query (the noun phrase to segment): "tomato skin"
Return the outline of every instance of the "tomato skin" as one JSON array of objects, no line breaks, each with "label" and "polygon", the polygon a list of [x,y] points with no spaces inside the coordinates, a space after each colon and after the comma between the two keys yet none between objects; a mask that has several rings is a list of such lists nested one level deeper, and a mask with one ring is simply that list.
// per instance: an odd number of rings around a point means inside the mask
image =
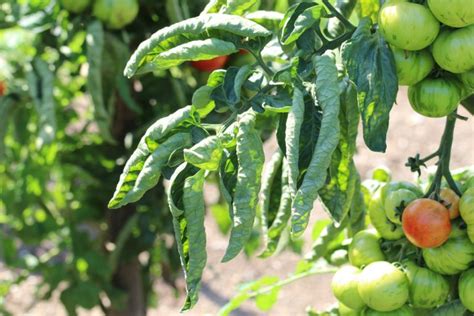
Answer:
[{"label": "tomato skin", "polygon": [[392,222],[396,224],[401,224],[401,213],[400,208],[405,206],[419,197],[420,196],[406,189],[400,189],[400,190],[389,192],[386,197],[384,201],[384,207],[385,213],[388,219]]},{"label": "tomato skin", "polygon": [[449,188],[442,188],[440,192],[440,196],[442,204],[446,206],[448,208],[450,216],[450,219],[454,219],[458,217],[459,215],[459,202],[460,198],[459,197],[454,191]]},{"label": "tomato skin", "polygon": [[455,79],[445,78],[440,78],[434,79],[430,78],[426,78],[415,85],[409,87],[408,92],[409,101],[413,109],[418,113],[425,116],[434,118],[446,116],[455,110],[461,100],[461,91],[459,83]]},{"label": "tomato skin", "polygon": [[438,34],[440,27],[439,23],[429,10],[422,5],[399,0],[397,1],[389,1],[383,5],[380,11],[378,20],[379,22],[379,29],[387,42],[398,48],[408,50],[420,50],[425,48],[433,42]]},{"label": "tomato skin", "polygon": [[378,261],[368,264],[362,271],[359,277],[358,291],[363,301],[372,309],[382,312],[392,311],[400,308],[408,301],[409,293],[408,281],[404,273],[390,263],[385,261]]},{"label": "tomato skin", "polygon": [[453,73],[462,73],[474,69],[474,24],[460,29],[446,29],[442,30],[432,46],[432,53],[436,62],[440,67]]},{"label": "tomato skin", "polygon": [[350,245],[349,246],[349,260],[351,264],[357,267],[360,267],[376,261],[382,261],[386,259],[380,247],[378,234],[376,232],[369,230],[364,230],[359,232],[354,236]]},{"label": "tomato skin", "polygon": [[360,296],[358,292],[358,280],[361,270],[355,267],[351,266],[344,266],[337,271],[333,277],[331,284],[331,286],[334,296],[343,304],[348,307],[352,309],[358,310],[362,309],[365,305]]},{"label": "tomato skin", "polygon": [[439,247],[435,248],[423,249],[423,257],[429,269],[444,275],[454,275],[466,270],[474,259],[474,246],[467,237],[458,237],[460,238],[449,239],[446,243]]},{"label": "tomato skin", "polygon": [[406,276],[407,276],[409,284],[409,290],[410,296],[409,300],[413,307],[418,308],[433,308],[444,303],[448,297],[450,289],[449,282],[441,275],[426,268],[417,266],[414,262],[409,261],[404,264]]},{"label": "tomato skin", "polygon": [[212,59],[207,60],[191,61],[191,66],[196,69],[202,72],[211,72],[217,69],[220,69],[224,67],[229,57],[227,56],[219,56]]},{"label": "tomato skin", "polygon": [[89,5],[91,1],[89,0],[61,0],[60,2],[61,4],[67,11],[75,13],[80,13],[84,11]]},{"label": "tomato skin", "polygon": [[428,50],[414,51],[409,51],[393,47],[392,46],[392,50],[394,57],[396,66],[398,81],[398,85],[405,85],[409,86],[417,83],[424,79],[432,70],[434,66],[434,62],[433,58],[431,54]]},{"label": "tomato skin", "polygon": [[472,268],[463,272],[460,277],[458,286],[460,299],[463,304],[469,311],[474,312],[474,268]]},{"label": "tomato skin", "polygon": [[430,10],[437,19],[444,24],[449,26],[458,28],[466,26],[474,23],[474,7],[469,0],[449,0],[448,4],[446,0],[428,0],[428,5]]},{"label": "tomato skin", "polygon": [[387,218],[384,207],[381,197],[381,188],[375,192],[369,205],[368,212],[369,210],[369,216],[372,224],[376,229],[382,238],[389,240],[397,240],[403,237],[404,235],[401,225],[398,225],[392,222]]},{"label": "tomato skin", "polygon": [[462,219],[466,222],[467,226],[467,233],[469,238],[472,243],[474,243],[474,188],[468,188],[462,196],[459,203],[459,208]]},{"label": "tomato skin", "polygon": [[386,312],[380,312],[369,308],[364,311],[363,315],[366,316],[415,316],[415,311],[414,313],[413,309],[406,305],[405,305],[400,308],[392,311]]},{"label": "tomato skin", "polygon": [[402,228],[408,240],[416,246],[422,248],[433,248],[442,245],[449,237],[451,230],[451,224],[448,210],[440,203],[436,201],[424,198],[411,202],[405,209],[402,216]]}]

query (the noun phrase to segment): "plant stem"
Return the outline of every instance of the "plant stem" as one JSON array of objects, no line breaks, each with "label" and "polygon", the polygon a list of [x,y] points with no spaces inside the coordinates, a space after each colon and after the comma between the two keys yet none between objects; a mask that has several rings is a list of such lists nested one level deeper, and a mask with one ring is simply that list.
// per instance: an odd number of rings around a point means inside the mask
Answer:
[{"label": "plant stem", "polygon": [[[436,198],[438,198],[441,187],[441,183],[443,176],[447,181],[449,186],[456,194],[461,195],[461,193],[452,177],[449,169],[453,139],[454,130],[457,117],[456,111],[447,117],[445,128],[438,151],[436,153],[439,157],[438,166],[432,183],[425,197],[428,197],[434,193]],[[434,154],[427,157],[433,156]]]},{"label": "plant stem", "polygon": [[348,20],[327,0],[322,0],[322,1],[324,4],[336,18],[340,20],[348,31],[355,30],[356,27]]},{"label": "plant stem", "polygon": [[303,278],[313,275],[328,273],[334,272],[338,270],[337,268],[319,269],[315,267],[307,271],[301,273],[295,274],[286,279],[277,282],[273,284],[255,291],[249,293],[249,298],[252,298],[257,296],[268,292],[278,287],[280,287],[291,283]]},{"label": "plant stem", "polygon": [[274,73],[273,70],[270,69],[263,60],[260,53],[256,53],[252,51],[250,51],[252,54],[256,59],[258,63],[263,69],[268,76],[273,77]]}]

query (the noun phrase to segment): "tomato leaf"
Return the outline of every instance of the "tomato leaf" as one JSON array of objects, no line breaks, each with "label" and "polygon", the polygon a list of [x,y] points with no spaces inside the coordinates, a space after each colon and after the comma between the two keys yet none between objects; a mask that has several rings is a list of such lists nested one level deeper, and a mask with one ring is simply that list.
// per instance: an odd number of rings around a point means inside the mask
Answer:
[{"label": "tomato leaf", "polygon": [[339,114],[340,130],[340,138],[338,146],[334,152],[332,157],[328,175],[330,180],[322,189],[319,193],[322,201],[327,211],[335,221],[340,222],[347,214],[351,205],[355,187],[356,175],[357,171],[353,162],[353,157],[356,150],[356,139],[358,130],[359,116],[357,105],[357,93],[355,85],[346,77],[340,84],[342,93],[340,98],[341,104],[341,110]]},{"label": "tomato leaf", "polygon": [[99,21],[94,21],[87,26],[87,35],[86,39],[87,49],[87,60],[89,65],[87,83],[87,89],[91,96],[94,107],[94,116],[101,133],[106,140],[113,143],[114,141],[110,131],[111,121],[111,116],[106,107],[106,100],[104,100],[104,95],[102,75],[102,66],[104,50],[104,33],[102,25]]},{"label": "tomato leaf", "polygon": [[179,110],[167,117],[162,118],[153,124],[145,133],[134,152],[127,162],[121,175],[113,196],[108,205],[109,208],[117,208],[126,204],[139,200],[145,192],[155,186],[159,181],[161,169],[166,165],[171,154],[177,149],[186,147],[191,145],[192,141],[191,134],[187,132],[178,132],[168,137],[169,133],[180,126],[188,124],[191,119],[191,109],[189,106]]},{"label": "tomato leaf", "polygon": [[252,12],[245,15],[246,18],[255,22],[270,30],[274,31],[274,32],[278,31],[279,26],[284,16],[282,13],[273,11],[254,11],[256,12]]},{"label": "tomato leaf", "polygon": [[318,195],[318,191],[322,188],[325,182],[332,155],[339,141],[340,133],[339,121],[338,119],[340,108],[340,89],[337,80],[337,68],[329,56],[316,56],[314,59],[315,70],[317,74],[315,86],[316,89],[314,97],[321,108],[323,113],[319,135],[310,163],[304,177],[301,185],[296,193],[292,206],[291,228],[293,236],[299,236],[304,232],[309,220],[309,214]]},{"label": "tomato leaf", "polygon": [[303,33],[314,25],[325,14],[325,10],[323,6],[318,4],[313,3],[303,2],[295,5],[287,11],[280,25],[280,29],[281,29],[279,38],[282,45],[288,45],[296,41]]},{"label": "tomato leaf", "polygon": [[218,169],[219,165],[222,155],[223,148],[217,135],[213,135],[206,138],[201,141],[192,147],[188,149],[184,149],[184,157],[185,161],[201,169],[214,171]]},{"label": "tomato leaf", "polygon": [[265,247],[259,257],[264,258],[270,256],[276,251],[282,231],[286,228],[290,213],[291,199],[288,186],[288,169],[283,161],[283,153],[278,149],[272,156],[270,162],[266,164],[262,180],[262,185],[259,203],[260,221]]},{"label": "tomato leaf", "polygon": [[359,105],[363,124],[364,139],[369,149],[383,153],[386,149],[386,138],[389,122],[389,113],[396,99],[398,89],[396,71],[393,56],[388,45],[378,32],[372,33],[372,25],[369,19],[363,19],[352,37],[344,46],[342,56],[350,78],[357,85]]},{"label": "tomato leaf", "polygon": [[171,26],[162,29],[153,34],[150,38],[141,43],[130,59],[123,73],[128,77],[138,74],[152,71],[158,68],[167,68],[178,64],[184,61],[189,60],[209,59],[219,54],[225,55],[235,51],[240,46],[244,39],[251,41],[260,37],[270,39],[271,32],[254,22],[238,16],[225,14],[205,14],[198,17],[192,18],[176,23]]},{"label": "tomato leaf", "polygon": [[168,195],[168,201],[173,217],[173,223],[178,249],[185,278],[187,295],[186,300],[182,308],[182,312],[190,309],[197,303],[202,274],[207,261],[205,229],[204,225],[205,207],[203,194],[204,174],[204,170],[200,170],[185,163],[177,168],[170,181],[170,185]]},{"label": "tomato leaf", "polygon": [[224,262],[228,261],[235,257],[241,250],[250,237],[255,217],[261,181],[261,176],[264,160],[264,153],[260,136],[255,129],[255,113],[248,111],[238,116],[237,121],[238,132],[237,135],[237,148],[238,168],[232,207],[232,216],[233,224],[231,232],[229,244],[222,260]]},{"label": "tomato leaf", "polygon": [[285,147],[286,157],[289,168],[289,172],[288,181],[291,194],[293,198],[296,194],[298,183],[299,173],[300,135],[301,129],[305,115],[305,111],[304,96],[302,91],[295,86],[293,93],[293,99],[291,108],[286,120],[285,141]]}]

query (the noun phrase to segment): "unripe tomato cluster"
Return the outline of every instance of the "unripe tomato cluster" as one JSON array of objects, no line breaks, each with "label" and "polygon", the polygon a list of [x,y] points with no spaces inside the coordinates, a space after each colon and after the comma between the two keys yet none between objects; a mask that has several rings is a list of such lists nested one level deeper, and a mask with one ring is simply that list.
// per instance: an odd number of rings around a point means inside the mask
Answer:
[{"label": "unripe tomato cluster", "polygon": [[462,100],[474,92],[474,6],[471,0],[456,0],[452,1],[438,0],[428,0],[426,5],[410,2],[406,0],[388,0],[379,12],[379,28],[384,38],[391,46],[396,66],[399,84],[409,86],[408,95],[410,103],[415,111],[427,117],[443,117],[454,111]]},{"label": "unripe tomato cluster", "polygon": [[[93,12],[93,15],[106,24],[110,29],[120,29],[131,23],[137,17],[139,9],[139,4],[137,0],[93,0],[92,8]],[[68,11],[74,13],[81,13],[88,8],[92,1],[90,0],[61,0],[61,6]]]},{"label": "unripe tomato cluster", "polygon": [[[436,308],[448,302],[460,300],[461,304],[470,312],[474,312],[474,176],[459,184],[463,193],[461,197],[448,187],[441,188],[438,200],[423,198],[423,191],[418,185],[403,181],[392,181],[388,177],[369,180],[363,184],[371,194],[368,203],[368,213],[372,228],[361,231],[354,235],[348,247],[348,258],[351,265],[342,266],[334,275],[331,286],[334,294],[338,301],[340,315],[419,315],[431,315]],[[400,251],[395,254],[393,245],[402,245]]]}]

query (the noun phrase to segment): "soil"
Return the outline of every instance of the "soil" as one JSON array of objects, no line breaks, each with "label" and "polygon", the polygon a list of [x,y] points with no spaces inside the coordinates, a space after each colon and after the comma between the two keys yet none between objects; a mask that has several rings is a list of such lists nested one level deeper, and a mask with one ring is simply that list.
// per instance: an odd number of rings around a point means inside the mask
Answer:
[{"label": "soil", "polygon": [[[227,244],[227,237],[221,234],[212,218],[208,217],[206,221],[207,237],[208,263],[203,278],[200,300],[192,311],[186,315],[214,315],[233,295],[240,284],[267,275],[285,277],[292,273],[299,258],[297,254],[287,251],[269,259],[247,258],[242,255],[227,263],[220,263]],[[419,152],[422,157],[436,150],[443,130],[444,119],[431,119],[420,116],[413,112],[406,99],[406,89],[401,88],[398,98],[398,103],[392,112],[388,137],[388,151],[384,154],[371,152],[364,144],[361,135],[359,135],[356,163],[363,178],[369,176],[372,168],[383,165],[390,169],[397,180],[413,180],[414,176],[404,165],[408,156],[412,156]],[[305,315],[306,306],[312,306],[317,309],[323,309],[333,304],[335,300],[330,290],[331,273],[307,278],[286,286],[281,290],[278,301],[270,311],[265,313],[258,310],[252,301],[244,303],[241,308],[231,314],[238,316],[269,315]],[[58,294],[49,302],[34,302],[34,293],[39,277],[35,276],[15,288],[5,299],[13,315],[39,315],[62,316],[66,313],[58,301]],[[473,119],[466,121],[458,121],[455,133],[451,168],[474,165],[474,128]],[[177,297],[174,291],[162,284],[157,284],[158,307],[149,309],[149,315],[179,315],[179,310],[183,301],[183,296]],[[316,205],[311,221],[326,217],[320,206]],[[81,310],[79,314],[85,316],[102,314],[98,308],[91,311]],[[267,153],[271,153],[276,144],[274,140],[265,145]],[[0,280],[7,278],[10,272],[0,268]],[[208,190],[206,198],[211,202],[215,197],[215,191]],[[469,116],[465,110],[460,110],[461,115]],[[309,240],[309,229],[304,239]]]}]

